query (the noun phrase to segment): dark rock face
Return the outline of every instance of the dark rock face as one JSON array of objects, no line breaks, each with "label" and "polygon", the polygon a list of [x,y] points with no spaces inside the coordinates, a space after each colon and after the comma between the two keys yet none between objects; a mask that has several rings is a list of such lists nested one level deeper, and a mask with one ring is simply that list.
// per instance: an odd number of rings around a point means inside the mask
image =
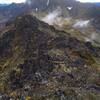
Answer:
[{"label": "dark rock face", "polygon": [[48,2],[47,4],[48,0],[37,0],[39,1],[33,0],[27,0],[27,2],[31,2],[31,4],[33,8],[37,8],[41,10],[45,10],[46,8],[49,9],[47,8],[52,9],[53,9],[59,6],[61,7],[65,6],[63,7],[69,6],[73,6],[73,5],[75,2],[75,0],[61,0],[63,1],[59,0],[49,0],[49,4]]},{"label": "dark rock face", "polygon": [[[2,90],[0,86],[0,91],[6,93],[13,91],[13,95],[9,94],[8,95],[9,97],[14,98],[25,98],[29,97],[36,100],[44,98],[46,99],[49,98],[57,100],[62,98],[66,100],[66,98],[71,98],[71,99],[75,98],[77,99],[78,94],[74,91],[76,91],[82,95],[83,100],[84,100],[84,96],[86,91],[86,87],[87,87],[91,84],[97,85],[97,87],[99,87],[98,80],[98,72],[96,69],[92,70],[92,66],[96,63],[94,59],[96,56],[99,60],[99,56],[97,56],[100,51],[99,49],[95,47],[95,49],[91,44],[87,43],[84,43],[80,41],[75,38],[71,37],[68,33],[61,31],[56,30],[53,26],[50,26],[47,24],[30,15],[23,15],[25,16],[20,16],[18,17],[14,20],[8,23],[7,30],[0,39],[0,75],[2,82],[2,83],[5,88],[3,89]],[[96,78],[92,80],[92,76]],[[91,91],[87,91],[91,94],[92,96]],[[97,51],[98,52],[93,52],[93,50]],[[23,94],[26,93],[27,95]]]}]

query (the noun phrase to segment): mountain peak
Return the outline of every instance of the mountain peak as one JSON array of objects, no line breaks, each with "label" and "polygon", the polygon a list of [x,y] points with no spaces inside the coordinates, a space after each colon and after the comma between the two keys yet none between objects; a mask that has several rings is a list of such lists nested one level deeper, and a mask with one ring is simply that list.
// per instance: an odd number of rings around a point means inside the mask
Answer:
[{"label": "mountain peak", "polygon": [[24,16],[20,16],[15,19],[16,20],[8,21],[7,26],[12,25],[10,24],[15,24],[13,25],[17,28],[21,28],[21,29],[26,27],[27,28],[28,27],[33,28],[31,27],[36,28],[37,28],[38,22],[37,18],[30,15],[22,15]]}]

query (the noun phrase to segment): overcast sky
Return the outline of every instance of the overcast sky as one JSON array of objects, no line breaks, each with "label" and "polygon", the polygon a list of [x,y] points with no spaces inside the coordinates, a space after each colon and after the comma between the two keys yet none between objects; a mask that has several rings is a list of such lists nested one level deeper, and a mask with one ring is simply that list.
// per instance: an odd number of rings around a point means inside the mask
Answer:
[{"label": "overcast sky", "polygon": [[7,4],[14,3],[14,2],[17,3],[21,3],[27,1],[25,0],[0,0],[0,3],[4,4],[7,3]]},{"label": "overcast sky", "polygon": [[78,0],[76,1],[87,2],[100,2],[100,0]]},{"label": "overcast sky", "polygon": [[[13,2],[18,3],[25,2],[27,0],[0,0],[0,3],[5,4],[3,3],[7,3],[8,4]],[[78,0],[76,1],[87,2],[100,2],[100,0]]]}]

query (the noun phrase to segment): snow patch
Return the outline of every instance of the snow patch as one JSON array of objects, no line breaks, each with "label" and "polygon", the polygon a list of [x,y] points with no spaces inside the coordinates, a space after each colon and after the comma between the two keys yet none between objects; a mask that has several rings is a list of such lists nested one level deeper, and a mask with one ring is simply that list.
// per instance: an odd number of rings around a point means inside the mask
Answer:
[{"label": "snow patch", "polygon": [[68,10],[72,10],[73,7],[67,7]]},{"label": "snow patch", "polygon": [[51,0],[47,0],[47,7],[49,5],[50,1]]}]

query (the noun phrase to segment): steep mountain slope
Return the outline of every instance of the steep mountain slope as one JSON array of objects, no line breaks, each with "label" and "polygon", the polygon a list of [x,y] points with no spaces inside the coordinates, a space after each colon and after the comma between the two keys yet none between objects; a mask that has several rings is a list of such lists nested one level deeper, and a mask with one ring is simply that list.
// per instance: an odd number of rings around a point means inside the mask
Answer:
[{"label": "steep mountain slope", "polygon": [[100,64],[100,48],[96,47],[93,47],[90,42],[84,43],[82,42],[73,37],[68,33],[61,31],[56,30],[53,26],[50,26],[47,24],[30,15],[23,15],[25,16],[20,16],[18,17],[14,20],[8,23],[7,24],[6,28],[4,30],[1,34],[2,34],[0,38],[0,98],[5,100],[9,100],[11,98],[15,100],[15,99],[36,100],[48,100],[46,99],[55,100],[67,100],[65,99],[83,100],[87,99],[91,100],[91,98],[94,100],[99,98],[100,86],[99,80]]},{"label": "steep mountain slope", "polygon": [[45,9],[46,11],[46,7],[48,9],[49,7],[49,10],[52,9],[50,10],[54,9],[59,6],[63,8],[63,7],[72,6],[73,6],[76,1],[74,0],[61,0],[63,1],[59,0],[37,0],[39,1],[33,0],[27,0],[27,2],[31,4],[33,8],[37,8],[41,10]]}]

